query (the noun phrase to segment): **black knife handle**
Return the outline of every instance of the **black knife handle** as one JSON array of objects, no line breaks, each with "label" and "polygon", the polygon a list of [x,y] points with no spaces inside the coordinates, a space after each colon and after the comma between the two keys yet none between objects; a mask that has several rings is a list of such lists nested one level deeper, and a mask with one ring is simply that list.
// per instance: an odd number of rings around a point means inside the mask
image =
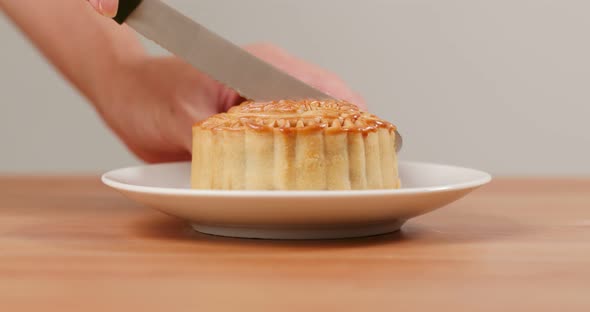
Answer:
[{"label": "black knife handle", "polygon": [[123,24],[125,21],[137,7],[141,4],[142,0],[119,0],[119,4],[117,14],[113,19],[119,24]]}]

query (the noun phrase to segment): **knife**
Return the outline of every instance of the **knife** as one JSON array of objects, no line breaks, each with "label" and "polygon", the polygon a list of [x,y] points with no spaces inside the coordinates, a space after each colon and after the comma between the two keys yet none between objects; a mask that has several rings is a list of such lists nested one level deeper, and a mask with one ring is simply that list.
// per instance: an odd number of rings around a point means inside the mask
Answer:
[{"label": "knife", "polygon": [[125,23],[136,31],[189,63],[212,78],[233,89],[246,98],[259,101],[266,101],[288,99],[328,99],[332,97],[302,82],[254,56],[236,45],[216,34],[167,5],[159,0],[120,0],[118,12],[114,19],[120,24]]},{"label": "knife", "polygon": [[[227,40],[218,35],[159,0],[120,0],[117,14],[113,19],[120,24],[125,23],[139,33],[187,62],[214,79],[233,89],[245,98],[258,101],[267,101],[289,99],[333,99],[333,97],[312,87],[267,63]],[[400,150],[402,143],[402,138],[396,130],[396,150]]]}]

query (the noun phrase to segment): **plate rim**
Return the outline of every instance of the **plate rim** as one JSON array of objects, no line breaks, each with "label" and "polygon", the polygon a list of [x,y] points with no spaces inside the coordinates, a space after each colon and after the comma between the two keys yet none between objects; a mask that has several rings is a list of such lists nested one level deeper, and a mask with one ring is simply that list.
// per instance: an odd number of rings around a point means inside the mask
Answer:
[{"label": "plate rim", "polygon": [[191,196],[200,197],[282,197],[346,197],[396,195],[406,195],[441,192],[453,190],[472,189],[482,186],[490,182],[493,178],[490,173],[480,170],[466,167],[451,165],[417,161],[400,161],[399,164],[410,165],[430,165],[447,167],[478,172],[482,177],[472,181],[435,186],[392,189],[360,190],[206,190],[137,185],[116,181],[108,176],[118,171],[134,169],[150,166],[170,166],[190,163],[190,161],[180,161],[155,164],[148,164],[125,167],[111,170],[101,175],[101,182],[114,189],[131,192],[147,194]]}]

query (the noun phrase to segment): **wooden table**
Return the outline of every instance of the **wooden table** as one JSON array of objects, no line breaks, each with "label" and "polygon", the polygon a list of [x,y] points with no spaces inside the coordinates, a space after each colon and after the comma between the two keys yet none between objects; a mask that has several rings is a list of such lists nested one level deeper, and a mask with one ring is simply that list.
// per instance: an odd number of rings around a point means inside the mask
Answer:
[{"label": "wooden table", "polygon": [[498,179],[462,200],[406,224],[401,233],[363,239],[315,242],[286,242],[228,239],[195,234],[181,221],[135,204],[100,184],[97,177],[0,178],[0,311],[383,311],[590,311],[590,180],[554,179],[550,180]]}]

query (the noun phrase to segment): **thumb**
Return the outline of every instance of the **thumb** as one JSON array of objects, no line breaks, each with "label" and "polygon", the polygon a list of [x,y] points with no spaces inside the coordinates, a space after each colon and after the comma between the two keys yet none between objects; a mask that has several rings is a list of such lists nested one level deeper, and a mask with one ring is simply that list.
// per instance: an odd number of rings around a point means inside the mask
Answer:
[{"label": "thumb", "polygon": [[117,0],[88,0],[90,4],[94,7],[94,9],[104,16],[109,17],[111,18],[115,16],[117,12],[119,1]]}]

